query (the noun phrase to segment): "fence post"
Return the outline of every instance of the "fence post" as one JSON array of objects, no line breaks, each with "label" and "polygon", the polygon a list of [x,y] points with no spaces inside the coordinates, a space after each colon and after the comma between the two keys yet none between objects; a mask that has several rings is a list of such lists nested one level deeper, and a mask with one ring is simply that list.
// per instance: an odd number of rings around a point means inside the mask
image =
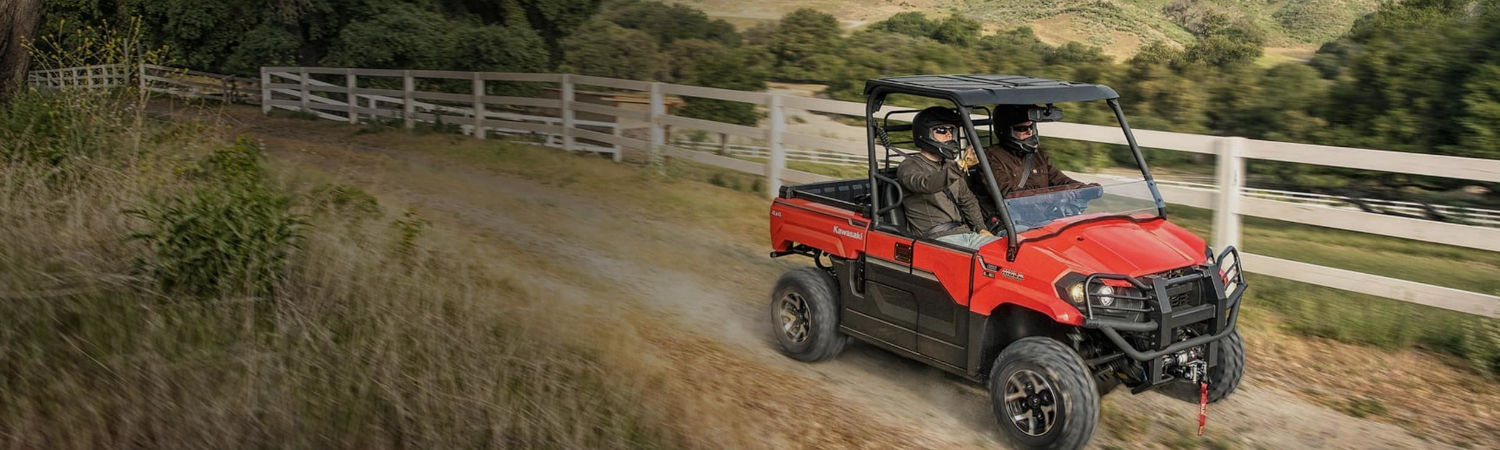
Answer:
[{"label": "fence post", "polygon": [[571,74],[561,74],[561,93],[560,97],[561,105],[562,132],[563,146],[564,150],[570,152],[577,150],[575,140],[573,136],[573,129],[575,125],[575,114],[573,109],[573,105],[575,98],[574,86],[571,79]]},{"label": "fence post", "polygon": [[414,119],[415,108],[413,94],[415,90],[414,79],[409,69],[403,72],[403,124],[405,128],[409,130],[414,129],[415,120]]},{"label": "fence post", "polygon": [[485,114],[484,99],[483,101],[485,83],[480,72],[473,72],[473,103],[472,110],[474,117],[473,134],[476,139],[485,139],[485,133],[483,130],[483,123]]},{"label": "fence post", "polygon": [[781,175],[786,162],[786,156],[782,141],[782,135],[785,129],[785,121],[781,94],[774,94],[770,96],[769,115],[769,127],[768,137],[769,143],[769,156],[766,167],[767,182],[766,186],[768,198],[776,198],[782,184]]},{"label": "fence post", "polygon": [[[617,143],[613,143],[612,147],[614,151],[613,158],[614,162],[619,163],[623,161],[623,146]],[[613,117],[614,122],[611,128],[611,134],[615,136],[621,136],[621,128],[619,124],[619,117]]]},{"label": "fence post", "polygon": [[1213,243],[1220,251],[1230,246],[1241,247],[1241,219],[1238,212],[1244,184],[1245,166],[1242,154],[1246,139],[1239,137],[1217,138],[1216,145],[1217,155],[1216,174],[1218,189],[1213,225]]},{"label": "fence post", "polygon": [[666,134],[661,118],[666,115],[666,110],[661,82],[653,82],[650,86],[650,135],[649,164],[659,172],[664,172],[662,153],[666,144]]},{"label": "fence post", "polygon": [[305,67],[301,67],[299,70],[299,95],[301,112],[311,113],[309,106],[309,98],[310,93],[308,90],[309,82],[308,84],[309,75]]},{"label": "fence post", "polygon": [[357,78],[352,69],[345,69],[346,77],[346,98],[348,119],[350,124],[358,124],[359,118],[357,110],[358,106],[358,102],[355,93],[357,82]]},{"label": "fence post", "polygon": [[272,96],[272,91],[270,87],[271,81],[270,73],[266,67],[261,67],[260,79],[261,85],[261,99],[263,114],[269,114],[272,108],[271,104]]},{"label": "fence post", "polygon": [[721,156],[729,156],[730,152],[729,153],[728,133],[718,133],[719,141],[719,145],[720,143],[718,154]]},{"label": "fence post", "polygon": [[148,83],[146,78],[147,68],[145,63],[141,63],[138,67],[137,76],[142,98],[149,95]]}]

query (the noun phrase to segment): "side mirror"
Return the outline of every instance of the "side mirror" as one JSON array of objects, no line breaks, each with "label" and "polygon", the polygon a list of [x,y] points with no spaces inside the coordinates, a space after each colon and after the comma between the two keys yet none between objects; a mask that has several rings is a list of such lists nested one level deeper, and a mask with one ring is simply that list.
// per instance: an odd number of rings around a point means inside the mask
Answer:
[{"label": "side mirror", "polygon": [[1045,107],[1034,107],[1027,109],[1028,119],[1034,122],[1053,122],[1062,120],[1063,116],[1061,109],[1053,106],[1049,104]]}]

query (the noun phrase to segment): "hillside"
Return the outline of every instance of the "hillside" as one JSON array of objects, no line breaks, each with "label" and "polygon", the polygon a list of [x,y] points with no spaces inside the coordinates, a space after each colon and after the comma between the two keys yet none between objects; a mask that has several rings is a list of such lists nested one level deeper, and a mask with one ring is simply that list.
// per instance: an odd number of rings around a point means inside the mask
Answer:
[{"label": "hillside", "polygon": [[932,16],[962,14],[980,21],[991,31],[1031,26],[1040,38],[1052,45],[1075,41],[1101,47],[1119,60],[1132,55],[1139,46],[1156,41],[1187,43],[1194,39],[1191,30],[1213,14],[1222,14],[1231,21],[1252,24],[1264,32],[1268,47],[1309,47],[1331,40],[1347,30],[1356,18],[1375,10],[1381,0],[825,0],[814,2],[779,0],[748,2],[729,0],[674,0],[669,2],[693,7],[742,27],[774,20],[795,9],[807,7],[836,15],[846,27],[855,28],[907,11],[920,11]]}]

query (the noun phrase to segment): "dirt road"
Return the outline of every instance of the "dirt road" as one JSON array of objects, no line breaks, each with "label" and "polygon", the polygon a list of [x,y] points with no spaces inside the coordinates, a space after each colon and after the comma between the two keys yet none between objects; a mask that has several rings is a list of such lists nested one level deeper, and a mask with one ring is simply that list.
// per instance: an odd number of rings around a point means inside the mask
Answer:
[{"label": "dirt road", "polygon": [[[730,436],[719,442],[756,442],[772,447],[992,448],[1002,446],[982,387],[864,344],[853,344],[835,361],[817,364],[798,363],[775,352],[769,336],[768,291],[782,271],[809,263],[801,258],[769,259],[766,254],[763,216],[745,217],[740,212],[766,201],[759,196],[680,179],[657,180],[637,169],[587,157],[569,157],[560,168],[553,161],[516,154],[492,161],[435,147],[458,139],[428,135],[426,150],[413,150],[411,138],[401,133],[356,136],[352,127],[298,124],[294,119],[260,119],[241,113],[229,123],[263,142],[276,164],[312,168],[377,195],[385,204],[405,204],[437,223],[471,232],[477,245],[495,248],[527,287],[555,295],[560,310],[606,306],[615,313],[599,326],[627,326],[640,340],[625,350],[670,370],[686,389],[664,394],[693,396],[701,414],[736,415],[712,432]],[[1155,393],[1134,396],[1120,390],[1106,398],[1103,422],[1091,445],[1097,448],[1445,448],[1392,425],[1349,417],[1262,382],[1253,374],[1232,399],[1212,407],[1208,436],[1194,437],[1196,407]],[[1264,362],[1251,360],[1250,371]],[[1254,346],[1253,330],[1246,341]]]}]

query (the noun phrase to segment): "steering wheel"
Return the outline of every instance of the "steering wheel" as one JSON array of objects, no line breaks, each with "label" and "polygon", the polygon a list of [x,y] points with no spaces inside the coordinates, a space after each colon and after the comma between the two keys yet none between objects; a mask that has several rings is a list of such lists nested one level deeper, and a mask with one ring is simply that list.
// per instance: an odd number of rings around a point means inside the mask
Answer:
[{"label": "steering wheel", "polygon": [[[1046,194],[1052,197],[1044,203],[1033,203],[1021,205],[1013,205],[1012,216],[1019,233],[1021,228],[1033,228],[1060,218],[1083,214],[1091,201],[1102,197],[1104,188],[1096,183],[1087,184],[1075,183],[1016,192],[1006,196],[1008,200]],[[997,218],[992,218],[987,225],[998,236],[1003,227]]]}]

